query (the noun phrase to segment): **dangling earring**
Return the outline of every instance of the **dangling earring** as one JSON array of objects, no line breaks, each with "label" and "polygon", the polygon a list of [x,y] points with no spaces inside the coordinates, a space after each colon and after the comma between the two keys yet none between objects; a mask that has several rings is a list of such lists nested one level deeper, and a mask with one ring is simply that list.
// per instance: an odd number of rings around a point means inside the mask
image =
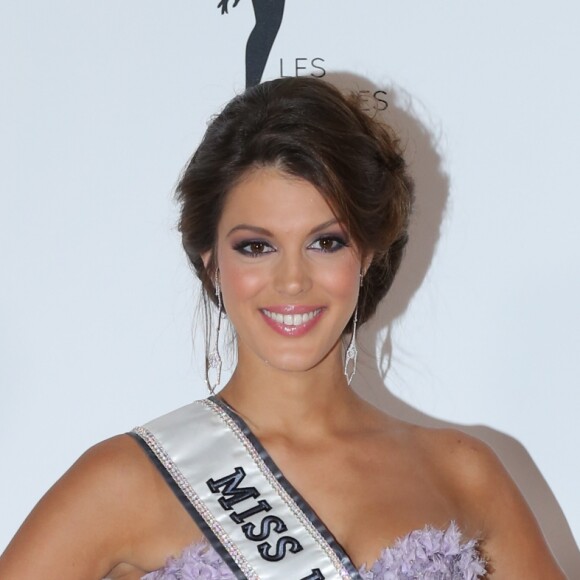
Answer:
[{"label": "dangling earring", "polygon": [[[357,305],[354,312],[352,333],[348,348],[347,347],[345,358],[344,373],[347,379],[348,386],[350,385],[355,374],[356,370],[358,352],[356,344],[356,333],[358,317],[358,298],[357,300]],[[360,285],[362,288],[363,282],[363,275],[361,272],[360,277]],[[349,373],[349,365],[352,367]]]},{"label": "dangling earring", "polygon": [[[222,363],[221,357],[219,353],[219,337],[221,322],[222,300],[218,269],[216,271],[214,284],[217,301],[217,321],[215,329],[215,334],[214,347],[208,355],[206,359],[206,384],[211,395],[215,395],[215,390],[219,387],[220,383]],[[212,369],[214,370],[215,378],[215,383],[211,384],[209,374]]]},{"label": "dangling earring", "polygon": [[[350,385],[356,372],[356,368],[358,352],[356,345],[356,328],[358,317],[358,304],[357,304],[354,315],[353,322],[353,326],[351,338],[349,345],[346,351],[344,370],[348,385]],[[349,373],[349,365],[351,365],[351,369]]]}]

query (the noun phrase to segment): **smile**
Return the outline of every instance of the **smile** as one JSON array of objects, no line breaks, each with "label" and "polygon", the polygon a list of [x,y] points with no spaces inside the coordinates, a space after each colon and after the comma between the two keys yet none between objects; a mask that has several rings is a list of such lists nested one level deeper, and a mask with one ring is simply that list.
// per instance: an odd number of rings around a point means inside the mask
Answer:
[{"label": "smile", "polygon": [[283,324],[287,326],[300,326],[310,321],[320,313],[321,309],[319,308],[309,312],[297,314],[285,314],[273,312],[266,309],[262,309],[262,312],[270,319],[280,324]]},{"label": "smile", "polygon": [[308,309],[302,306],[289,306],[276,308],[278,310],[282,310],[282,312],[275,312],[269,309],[260,309],[260,312],[270,328],[279,334],[288,337],[299,337],[304,335],[310,331],[318,322],[324,309],[320,308]]}]

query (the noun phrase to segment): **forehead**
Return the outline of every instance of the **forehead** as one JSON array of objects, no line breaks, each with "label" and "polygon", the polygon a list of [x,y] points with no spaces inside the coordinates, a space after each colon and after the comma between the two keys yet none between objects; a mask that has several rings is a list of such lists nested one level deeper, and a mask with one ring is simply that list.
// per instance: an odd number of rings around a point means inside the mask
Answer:
[{"label": "forehead", "polygon": [[335,215],[325,199],[311,183],[303,179],[289,175],[278,169],[271,167],[255,169],[246,174],[228,193],[220,221],[220,230],[233,227],[240,222],[285,230],[305,228],[333,219]]}]

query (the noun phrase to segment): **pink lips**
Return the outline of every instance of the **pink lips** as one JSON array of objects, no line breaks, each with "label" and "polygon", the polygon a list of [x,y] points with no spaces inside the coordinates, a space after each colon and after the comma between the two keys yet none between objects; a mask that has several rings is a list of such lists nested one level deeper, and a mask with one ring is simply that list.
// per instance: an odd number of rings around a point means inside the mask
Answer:
[{"label": "pink lips", "polygon": [[282,335],[288,337],[297,337],[302,336],[310,331],[319,321],[324,308],[319,306],[293,305],[281,305],[264,308],[259,311],[265,321],[273,330]]}]

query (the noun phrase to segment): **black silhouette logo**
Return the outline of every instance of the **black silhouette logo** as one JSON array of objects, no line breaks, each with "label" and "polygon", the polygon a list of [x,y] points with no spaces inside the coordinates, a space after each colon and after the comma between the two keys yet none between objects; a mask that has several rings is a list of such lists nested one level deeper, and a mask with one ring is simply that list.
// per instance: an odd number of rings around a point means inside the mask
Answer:
[{"label": "black silhouette logo", "polygon": [[[266,66],[268,58],[277,35],[283,18],[285,0],[252,0],[256,23],[248,39],[246,46],[246,88],[259,84]],[[228,0],[220,0],[218,7],[223,15],[228,13]],[[233,7],[237,6],[240,0],[234,0]]]},{"label": "black silhouette logo", "polygon": [[[281,25],[284,12],[285,0],[252,0],[256,23],[247,40],[245,57],[246,75],[246,89],[260,83],[274,43]],[[280,58],[279,67],[279,77],[298,76],[304,74],[319,78],[326,76],[325,59],[318,56],[313,58],[297,57],[286,59]],[[361,109],[370,113],[387,110],[388,106],[386,90],[359,90],[360,102]],[[222,15],[228,13],[228,5],[231,0],[220,0],[217,6],[221,11]],[[234,9],[241,0],[233,0]],[[311,72],[307,72],[310,68]]]}]

